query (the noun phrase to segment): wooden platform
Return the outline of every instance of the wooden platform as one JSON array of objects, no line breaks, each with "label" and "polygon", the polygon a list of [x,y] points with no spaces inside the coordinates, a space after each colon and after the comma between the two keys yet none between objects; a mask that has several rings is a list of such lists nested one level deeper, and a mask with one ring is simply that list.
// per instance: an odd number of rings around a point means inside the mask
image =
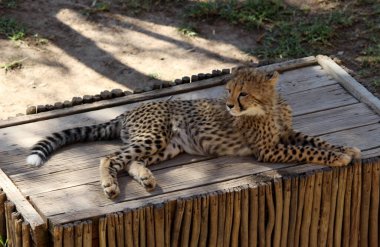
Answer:
[{"label": "wooden platform", "polygon": [[[159,185],[154,192],[147,192],[126,174],[121,174],[119,178],[121,193],[117,200],[110,200],[105,197],[100,186],[98,166],[99,158],[118,149],[119,142],[101,142],[73,145],[58,151],[42,168],[30,168],[25,165],[25,159],[31,146],[42,137],[58,130],[97,123],[110,119],[135,106],[142,100],[185,99],[220,97],[224,94],[223,82],[229,75],[126,97],[71,109],[64,109],[0,123],[0,186],[4,192],[0,196],[0,205],[5,203],[4,193],[10,201],[0,213],[0,233],[3,237],[5,233],[2,217],[7,217],[8,237],[14,246],[25,236],[16,232],[16,225],[23,223],[32,229],[30,242],[42,246],[54,243],[58,246],[80,246],[79,241],[86,246],[113,246],[122,246],[133,243],[142,246],[184,245],[217,246],[228,245],[253,246],[256,242],[260,245],[289,246],[322,246],[327,243],[354,245],[377,242],[379,207],[379,163],[369,158],[380,156],[380,103],[332,61],[322,56],[317,58],[313,57],[267,66],[266,68],[282,71],[279,87],[280,92],[293,108],[294,128],[311,135],[318,136],[332,143],[360,147],[367,166],[359,164],[341,169],[332,169],[316,165],[276,164],[259,163],[252,158],[180,156],[170,161],[151,167]],[[12,219],[12,211],[18,211],[21,215]],[[361,212],[367,206],[368,211]],[[13,202],[17,209],[12,208]]]}]

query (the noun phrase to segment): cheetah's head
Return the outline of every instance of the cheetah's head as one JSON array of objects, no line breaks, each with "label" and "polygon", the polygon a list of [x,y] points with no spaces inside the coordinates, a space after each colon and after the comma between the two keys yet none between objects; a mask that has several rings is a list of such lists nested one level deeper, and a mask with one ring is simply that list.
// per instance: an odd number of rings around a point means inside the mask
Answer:
[{"label": "cheetah's head", "polygon": [[247,67],[243,67],[237,69],[234,73],[232,79],[227,83],[226,88],[228,92],[226,106],[231,115],[236,116],[248,115],[251,116],[257,116],[262,115],[275,104],[276,96],[276,84],[280,75],[277,71],[273,72],[267,72],[257,69]]}]

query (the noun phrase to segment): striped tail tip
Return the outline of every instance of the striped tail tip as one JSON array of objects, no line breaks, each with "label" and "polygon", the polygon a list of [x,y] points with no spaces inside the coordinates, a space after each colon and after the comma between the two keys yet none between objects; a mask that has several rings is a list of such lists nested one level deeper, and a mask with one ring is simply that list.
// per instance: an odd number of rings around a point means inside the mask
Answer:
[{"label": "striped tail tip", "polygon": [[37,154],[32,154],[28,156],[26,160],[27,164],[31,165],[32,166],[37,167],[41,166],[44,162],[44,160]]}]

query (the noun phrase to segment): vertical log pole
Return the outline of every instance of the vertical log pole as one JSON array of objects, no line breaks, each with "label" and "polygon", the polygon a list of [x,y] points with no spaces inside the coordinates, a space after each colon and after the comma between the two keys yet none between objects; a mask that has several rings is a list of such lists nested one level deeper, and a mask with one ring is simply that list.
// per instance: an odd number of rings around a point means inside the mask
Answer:
[{"label": "vertical log pole", "polygon": [[233,192],[234,194],[233,214],[233,222],[231,233],[231,246],[234,247],[238,247],[239,245],[239,235],[240,231],[241,215],[241,189],[239,188],[235,188]]},{"label": "vertical log pole", "polygon": [[[234,194],[232,188],[226,195],[225,215],[224,234],[223,245],[226,246],[230,246],[231,237],[231,233],[233,221],[233,216],[234,210],[233,212],[234,202]],[[219,204],[219,212],[222,205]]]},{"label": "vertical log pole", "polygon": [[[154,219],[153,206],[150,206],[145,208],[146,219],[147,241],[147,246],[151,247],[155,247],[155,230]],[[122,246],[124,247],[124,245]]]},{"label": "vertical log pole", "polygon": [[268,216],[267,223],[265,231],[265,239],[266,247],[271,247],[272,245],[272,235],[274,227],[275,221],[275,209],[273,200],[272,183],[268,183],[265,188],[266,200],[266,202],[268,210]]},{"label": "vertical log pole", "polygon": [[107,247],[107,221],[106,217],[102,217],[100,218],[99,219],[99,246],[102,247]]},{"label": "vertical log pole", "polygon": [[154,214],[154,219],[155,239],[155,246],[158,247],[164,247],[165,243],[165,227],[168,227],[166,226],[165,225],[165,211],[164,204],[159,204],[155,205],[153,210]]},{"label": "vertical log pole", "polygon": [[128,209],[124,213],[124,242],[126,246],[127,247],[133,247],[133,215],[132,211]]},{"label": "vertical log pole", "polygon": [[12,225],[13,231],[11,234],[12,234],[13,242],[13,247],[17,247],[21,246],[21,231],[16,231],[22,229],[16,229],[16,221],[21,217],[20,213],[16,212],[12,212],[11,216],[11,220],[10,224]]},{"label": "vertical log pole", "polygon": [[334,230],[336,206],[337,202],[339,183],[339,168],[335,168],[334,170],[333,168],[333,176],[331,186],[331,196],[330,213],[329,228],[327,234],[327,245],[328,247],[332,247],[334,244]]},{"label": "vertical log pole", "polygon": [[83,223],[83,247],[92,247],[92,236],[93,232],[92,225],[92,221],[90,220],[88,220]]},{"label": "vertical log pole", "polygon": [[8,201],[6,202],[5,203],[5,208],[6,224],[7,238],[8,242],[8,246],[10,246],[12,247],[14,243],[13,236],[13,232],[14,232],[13,228],[12,219],[12,213],[15,209],[15,206],[13,202]]},{"label": "vertical log pole", "polygon": [[322,190],[323,172],[320,171],[315,174],[315,181],[313,198],[312,215],[311,223],[310,228],[310,233],[309,246],[312,247],[318,247],[318,230],[320,215],[320,211]]},{"label": "vertical log pole", "polygon": [[110,247],[116,247],[115,229],[115,221],[114,214],[110,214],[106,215],[106,217],[107,222],[106,224],[107,238],[107,246]]},{"label": "vertical log pole", "polygon": [[356,247],[359,245],[360,215],[361,198],[362,182],[362,172],[361,161],[357,160],[354,163],[353,172],[354,170],[353,177],[352,189],[351,212],[351,225],[350,232],[351,236],[350,241],[350,246],[352,247]]},{"label": "vertical log pole", "polygon": [[257,246],[258,242],[258,233],[259,203],[259,193],[258,188],[255,184],[254,186],[249,188],[249,246]]},{"label": "vertical log pole", "polygon": [[209,205],[210,209],[209,215],[210,213],[209,232],[209,237],[208,246],[212,247],[216,247],[217,241],[218,218],[218,195],[215,193],[211,193],[209,200],[210,199]]},{"label": "vertical log pole", "polygon": [[218,198],[218,229],[217,234],[218,232],[217,241],[217,246],[223,246],[223,242],[225,237],[224,231],[226,226],[225,227],[226,215],[226,207],[227,193],[219,193]]},{"label": "vertical log pole", "polygon": [[333,246],[336,247],[340,247],[342,243],[342,235],[344,208],[344,197],[346,188],[347,178],[347,170],[346,168],[343,168],[339,169],[339,184],[337,198],[336,212],[335,217],[334,242]]},{"label": "vertical log pole", "polygon": [[22,247],[22,224],[23,220],[19,218],[15,218],[14,222],[15,230],[15,245],[13,246],[18,247]]},{"label": "vertical log pole", "polygon": [[192,225],[190,241],[190,245],[191,247],[195,247],[198,246],[200,234],[201,222],[201,197],[197,196],[199,197],[194,198],[193,206]]},{"label": "vertical log pole", "polygon": [[115,217],[116,227],[116,232],[117,246],[120,247],[125,247],[124,236],[124,217],[123,213],[119,212],[118,212],[113,216]]},{"label": "vertical log pole", "polygon": [[139,229],[140,231],[139,222],[139,211],[138,209],[134,209],[132,212],[133,218],[133,228],[132,226],[133,234],[133,246],[139,246]]},{"label": "vertical log pole", "polygon": [[350,240],[351,236],[350,232],[351,220],[351,201],[353,181],[353,166],[349,166],[348,168],[347,166],[347,177],[346,186],[344,206],[343,225],[343,244],[342,242],[343,247],[349,247],[350,245]]},{"label": "vertical log pole", "polygon": [[173,225],[174,217],[176,210],[176,206],[177,202],[176,200],[172,200],[165,204],[164,208],[165,214],[165,247],[169,247],[171,244],[171,237]]},{"label": "vertical log pole", "polygon": [[209,196],[203,195],[201,199],[201,226],[199,242],[199,246],[202,247],[206,247],[207,245],[208,232],[209,224],[209,213],[210,203]]},{"label": "vertical log pole", "polygon": [[280,179],[275,179],[274,182],[275,202],[275,225],[273,239],[273,246],[276,247],[280,247],[281,243],[281,238],[283,214],[284,205],[283,204],[283,186],[282,182],[284,182]]},{"label": "vertical log pole", "polygon": [[295,232],[294,245],[296,247],[298,247],[300,242],[300,236],[302,219],[305,200],[306,183],[306,179],[305,176],[301,176],[299,179],[299,193],[297,209],[297,215]]},{"label": "vertical log pole", "polygon": [[329,223],[330,213],[331,198],[332,184],[332,177],[333,173],[332,170],[328,170],[323,172],[323,178],[322,195],[321,208],[320,225],[318,235],[318,246],[326,246],[327,242],[327,236]]},{"label": "vertical log pole", "polygon": [[140,235],[139,242],[141,247],[146,247],[146,216],[144,208],[141,208],[137,211],[139,211],[139,227]]},{"label": "vertical log pole", "polygon": [[55,227],[54,225],[53,235],[54,247],[62,247],[63,245],[63,226],[61,225],[56,225]]},{"label": "vertical log pole", "polygon": [[66,247],[73,247],[75,242],[74,239],[74,228],[73,224],[69,223],[69,224],[64,225],[63,230],[63,246]]},{"label": "vertical log pole", "polygon": [[181,234],[181,246],[186,247],[189,245],[189,241],[191,221],[192,217],[193,204],[193,200],[192,198],[185,200],[185,209],[183,219]]},{"label": "vertical log pole", "polygon": [[247,186],[242,189],[241,194],[241,217],[240,236],[240,246],[243,247],[248,247],[249,245],[249,191],[248,186]]},{"label": "vertical log pole", "polygon": [[5,204],[7,197],[6,199],[6,195],[1,189],[0,191],[0,236],[4,239],[8,238],[7,237],[6,216],[5,213]]},{"label": "vertical log pole", "polygon": [[266,213],[265,202],[265,184],[261,183],[260,183],[258,188],[259,192],[259,206],[258,225],[258,246],[260,247],[264,247],[266,246],[265,241],[266,240],[265,235],[265,226],[266,221],[265,217]]},{"label": "vertical log pole", "polygon": [[[312,216],[313,200],[314,191],[315,183],[315,174],[314,174],[307,177],[306,180],[305,200],[303,212],[302,217],[301,227],[300,246],[309,246],[309,239],[310,235],[309,235]],[[318,215],[314,216],[318,218]]]},{"label": "vertical log pole", "polygon": [[363,162],[362,167],[362,174],[363,178],[362,183],[361,199],[360,220],[360,246],[363,247],[368,246],[369,242],[368,235],[369,237],[369,224],[370,220],[369,217],[370,209],[370,205],[372,178],[372,165],[367,163],[368,162]]},{"label": "vertical log pole", "polygon": [[74,224],[75,230],[74,228],[75,234],[75,247],[82,247],[83,243],[83,222],[75,222]]},{"label": "vertical log pole", "polygon": [[291,191],[291,184],[292,180],[289,178],[284,178],[283,183],[284,188],[283,189],[283,213],[281,239],[281,247],[286,247],[287,245],[288,238],[289,224],[290,209]]},{"label": "vertical log pole", "polygon": [[23,222],[22,225],[22,247],[30,247],[31,245],[30,227],[30,224],[26,222]]},{"label": "vertical log pole", "polygon": [[373,160],[371,165],[373,165],[372,170],[372,183],[371,196],[370,217],[369,242],[369,246],[379,246],[379,216],[380,212],[379,210],[379,206],[380,188],[379,190],[380,182],[380,160],[378,157],[377,160]]},{"label": "vertical log pole", "polygon": [[172,231],[171,244],[171,246],[175,247],[179,246],[179,242],[181,225],[185,208],[185,201],[181,199],[178,199],[177,201],[177,205],[174,219],[174,223]]},{"label": "vertical log pole", "polygon": [[291,181],[291,198],[290,205],[292,205],[290,209],[290,215],[289,219],[290,219],[289,223],[288,238],[288,246],[294,246],[295,238],[296,221],[297,217],[298,194],[299,177],[294,177]]}]

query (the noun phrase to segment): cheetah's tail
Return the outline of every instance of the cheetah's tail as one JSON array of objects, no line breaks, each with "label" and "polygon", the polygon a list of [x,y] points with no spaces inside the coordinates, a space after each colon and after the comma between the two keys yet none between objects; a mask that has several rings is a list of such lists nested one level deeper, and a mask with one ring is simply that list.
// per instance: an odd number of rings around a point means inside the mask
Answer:
[{"label": "cheetah's tail", "polygon": [[110,121],[105,123],[89,126],[79,127],[56,132],[50,135],[39,141],[33,146],[29,155],[26,160],[27,164],[34,166],[40,166],[45,163],[51,154],[56,150],[66,145],[81,142],[92,141],[109,140],[118,138],[120,136],[121,122],[121,116],[120,116]]}]

